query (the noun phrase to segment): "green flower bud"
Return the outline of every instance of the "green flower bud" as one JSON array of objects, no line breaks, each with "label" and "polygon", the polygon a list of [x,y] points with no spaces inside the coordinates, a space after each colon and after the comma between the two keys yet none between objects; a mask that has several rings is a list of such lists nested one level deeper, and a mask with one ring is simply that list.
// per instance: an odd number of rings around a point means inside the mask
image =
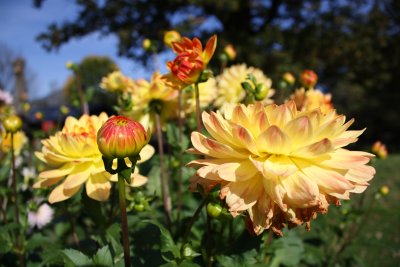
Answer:
[{"label": "green flower bud", "polygon": [[22,127],[22,121],[20,117],[16,115],[10,115],[4,119],[3,124],[6,131],[11,133],[15,133],[21,129]]},{"label": "green flower bud", "polygon": [[207,206],[207,211],[208,215],[212,217],[213,218],[218,218],[222,212],[222,208],[218,203],[214,203],[210,202]]}]

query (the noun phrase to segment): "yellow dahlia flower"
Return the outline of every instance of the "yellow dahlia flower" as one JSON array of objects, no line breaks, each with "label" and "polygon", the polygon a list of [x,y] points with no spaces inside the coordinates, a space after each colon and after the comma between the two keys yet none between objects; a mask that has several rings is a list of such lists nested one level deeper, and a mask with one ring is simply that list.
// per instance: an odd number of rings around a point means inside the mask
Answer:
[{"label": "yellow dahlia flower", "polygon": [[[14,147],[14,154],[15,156],[19,156],[24,145],[28,143],[28,139],[23,131],[16,131],[18,132],[14,133],[13,139]],[[1,131],[1,137],[0,142],[1,142],[0,146],[2,154],[3,153],[8,153],[11,149],[11,135],[9,132],[7,135],[6,131]]]},{"label": "yellow dahlia flower", "polygon": [[125,76],[119,71],[114,71],[102,78],[100,85],[100,87],[111,92],[130,92],[134,90],[135,86],[135,85],[134,81],[130,78]]},{"label": "yellow dahlia flower", "polygon": [[251,67],[247,67],[246,64],[242,64],[238,65],[234,65],[230,67],[225,69],[222,74],[217,77],[218,89],[218,94],[216,99],[214,103],[215,106],[222,109],[222,110],[226,109],[229,104],[237,104],[244,100],[246,94],[244,90],[241,85],[242,82],[246,81],[248,74],[253,74],[259,84],[260,83],[266,85],[269,89],[268,93],[266,97],[263,101],[264,104],[269,104],[274,102],[271,99],[275,91],[271,89],[272,81],[267,77],[264,74],[260,69]]},{"label": "yellow dahlia flower", "polygon": [[321,91],[317,89],[311,88],[306,91],[303,87],[295,91],[289,98],[294,101],[298,110],[305,111],[313,110],[320,107],[321,113],[325,114],[333,110],[333,105],[331,102],[332,94],[325,94]]},{"label": "yellow dahlia flower", "polygon": [[[71,116],[67,117],[63,129],[47,139],[42,141],[43,146],[41,152],[35,152],[36,156],[41,160],[46,163],[48,170],[44,171],[39,174],[39,180],[34,184],[33,188],[47,188],[51,186],[56,185],[50,194],[49,201],[51,203],[62,201],[71,197],[78,192],[82,185],[85,184],[87,195],[91,198],[100,201],[104,201],[108,199],[111,185],[110,181],[117,181],[117,175],[112,176],[105,170],[101,153],[98,148],[96,140],[98,131],[108,117],[104,112],[97,116],[92,116],[84,115],[78,119]],[[146,177],[139,175],[137,168],[132,176],[132,186],[138,186],[142,185],[148,181]],[[141,160],[139,163],[145,161],[151,157],[154,152],[154,148],[148,145],[140,152]]]},{"label": "yellow dahlia flower", "polygon": [[[217,90],[216,78],[209,78],[206,82],[200,83],[199,84],[199,93],[200,107],[203,109],[208,107],[214,101]],[[186,113],[190,113],[195,112],[196,104],[195,94],[193,88],[189,89],[191,90],[185,90],[183,93],[183,106],[184,110]]]},{"label": "yellow dahlia flower", "polygon": [[224,116],[219,112],[203,113],[202,118],[205,126],[211,137],[207,137],[197,132],[192,133],[191,140],[194,147],[190,152],[206,156],[206,158],[191,161],[188,165],[198,170],[192,178],[192,189],[199,183],[207,190],[218,184],[221,186],[220,197],[226,201],[232,217],[247,211],[255,233],[260,234],[265,229],[271,228],[279,235],[286,222],[291,226],[306,223],[306,228],[310,229],[310,221],[319,213],[326,213],[330,203],[339,204],[339,199],[349,199],[349,193],[361,193],[368,187],[368,181],[375,175],[375,168],[366,165],[373,155],[365,152],[348,150],[343,147],[356,141],[364,130],[356,131],[347,130],[354,120],[345,123],[345,115],[337,116],[334,110],[325,115],[319,109],[301,112],[297,111],[295,104],[291,102],[278,106],[274,104],[264,107],[262,103],[251,105],[238,105],[230,112],[226,112]]},{"label": "yellow dahlia flower", "polygon": [[177,111],[177,101],[178,91],[166,86],[164,81],[160,73],[157,71],[153,73],[150,83],[148,80],[140,79],[135,82],[137,86],[131,95],[133,105],[131,110],[124,113],[124,115],[131,118],[136,121],[140,122],[145,128],[155,129],[155,109],[159,107],[160,117],[162,122],[168,119],[176,117]]}]

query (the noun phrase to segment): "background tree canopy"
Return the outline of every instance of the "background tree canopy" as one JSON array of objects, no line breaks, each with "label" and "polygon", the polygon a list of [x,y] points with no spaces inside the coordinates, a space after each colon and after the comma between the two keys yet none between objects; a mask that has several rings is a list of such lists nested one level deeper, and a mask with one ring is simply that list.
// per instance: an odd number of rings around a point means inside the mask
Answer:
[{"label": "background tree canopy", "polygon": [[[315,70],[319,76],[319,86],[333,93],[333,101],[338,111],[356,119],[353,129],[369,127],[362,140],[368,146],[378,138],[387,143],[391,151],[400,150],[400,139],[396,138],[400,130],[399,116],[400,90],[400,73],[399,69],[400,55],[400,2],[393,0],[378,1],[348,0],[339,1],[307,0],[300,1],[288,0],[253,0],[249,1],[233,0],[190,0],[186,1],[178,0],[134,0],[130,1],[110,0],[75,1],[79,8],[79,13],[73,20],[51,24],[37,39],[49,51],[54,50],[74,38],[78,38],[93,32],[99,32],[104,35],[115,34],[119,40],[119,55],[146,62],[141,45],[144,38],[161,40],[165,30],[175,29],[190,37],[196,35],[204,40],[214,33],[218,33],[218,49],[222,49],[225,44],[231,43],[237,48],[238,56],[237,61],[259,67],[276,81],[284,71],[292,71],[297,74],[306,67]],[[45,0],[34,0],[35,6],[40,7]],[[161,41],[157,46],[158,51],[165,49]],[[211,64],[218,64],[216,59]]]}]

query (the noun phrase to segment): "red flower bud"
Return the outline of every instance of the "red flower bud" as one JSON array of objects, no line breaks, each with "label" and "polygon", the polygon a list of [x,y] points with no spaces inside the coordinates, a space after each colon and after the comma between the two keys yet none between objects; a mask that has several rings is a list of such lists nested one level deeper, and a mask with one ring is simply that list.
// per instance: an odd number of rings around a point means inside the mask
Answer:
[{"label": "red flower bud", "polygon": [[116,116],[107,120],[98,131],[97,140],[98,148],[105,158],[124,158],[138,155],[143,147],[148,144],[150,137],[150,133],[139,123],[123,116]]}]

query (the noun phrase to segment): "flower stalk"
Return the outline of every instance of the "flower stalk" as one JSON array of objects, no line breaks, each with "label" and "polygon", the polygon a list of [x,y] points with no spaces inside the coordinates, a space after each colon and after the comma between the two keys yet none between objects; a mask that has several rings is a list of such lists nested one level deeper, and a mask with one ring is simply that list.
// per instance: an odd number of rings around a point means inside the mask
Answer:
[{"label": "flower stalk", "polygon": [[199,86],[197,81],[195,84],[195,90],[196,108],[196,115],[197,127],[197,131],[201,133],[202,131],[201,117],[200,112],[201,114],[199,91]]}]

